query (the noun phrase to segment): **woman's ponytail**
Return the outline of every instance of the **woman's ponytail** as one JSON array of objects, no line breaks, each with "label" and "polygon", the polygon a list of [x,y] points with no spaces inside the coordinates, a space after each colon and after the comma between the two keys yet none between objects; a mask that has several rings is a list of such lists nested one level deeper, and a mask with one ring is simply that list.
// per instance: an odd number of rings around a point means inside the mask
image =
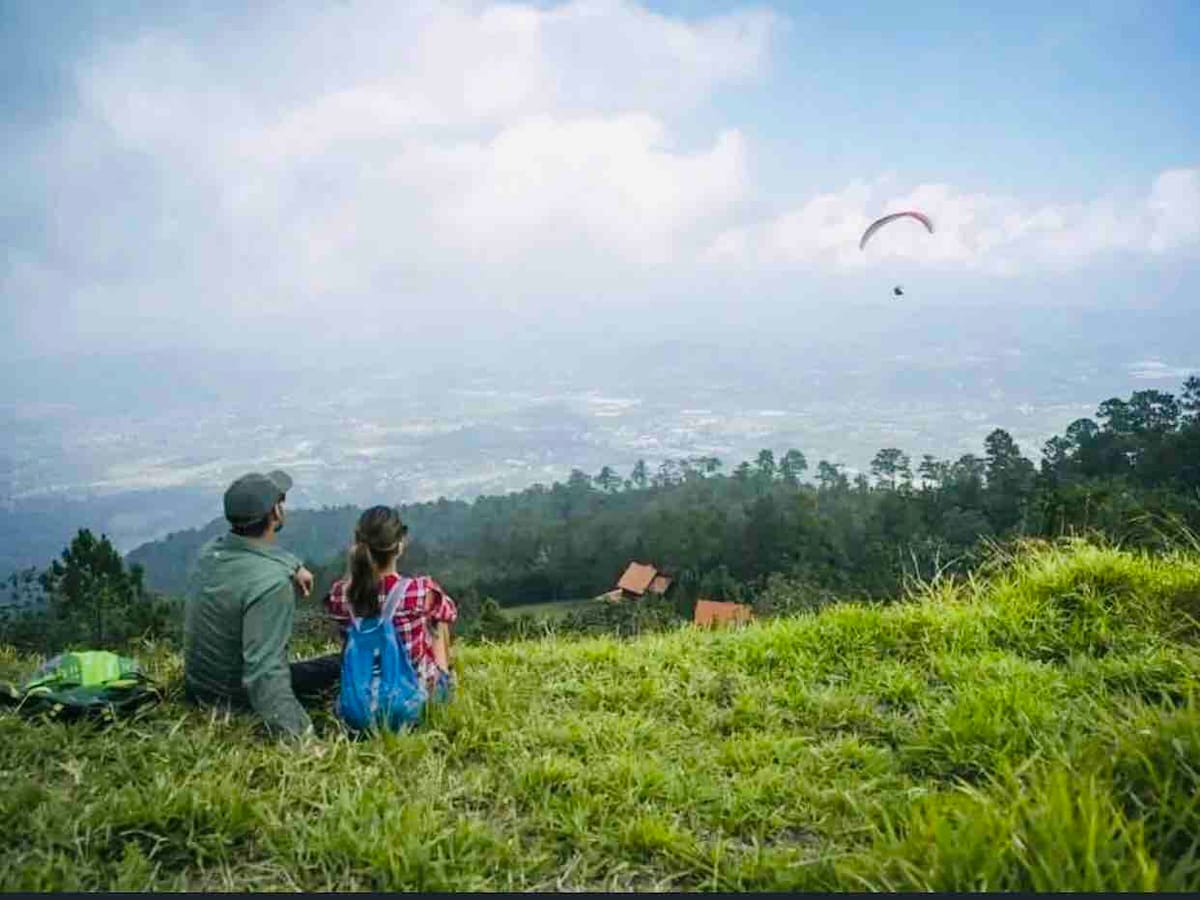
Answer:
[{"label": "woman's ponytail", "polygon": [[348,590],[348,600],[356,616],[366,618],[378,615],[380,611],[376,576],[368,545],[362,540],[357,539],[350,553],[350,582]]},{"label": "woman's ponytail", "polygon": [[400,551],[401,544],[407,531],[400,518],[398,511],[390,507],[376,506],[365,511],[360,517],[355,533],[355,542],[349,554],[349,581],[347,596],[351,608],[358,618],[369,618],[381,613],[378,582],[380,571],[390,565]]}]

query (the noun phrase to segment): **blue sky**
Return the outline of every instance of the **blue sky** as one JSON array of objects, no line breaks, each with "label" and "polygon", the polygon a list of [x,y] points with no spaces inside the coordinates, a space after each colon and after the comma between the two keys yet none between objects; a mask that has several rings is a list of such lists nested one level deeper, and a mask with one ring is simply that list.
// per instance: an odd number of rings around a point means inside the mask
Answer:
[{"label": "blue sky", "polygon": [[[334,4],[174,4],[0,5],[0,79],[7,167],[0,179],[0,317],[10,354],[112,345],[235,344],[282,333],[299,342],[354,336],[346,322],[388,305],[410,330],[514,328],[547,322],[563,329],[615,327],[637,315],[653,328],[693,327],[687,304],[699,302],[729,321],[750,295],[764,304],[870,297],[893,280],[925,279],[914,306],[971,294],[992,305],[1017,278],[1024,302],[1085,302],[1091,295],[1133,299],[1139,284],[1167,285],[1180,304],[1195,294],[1200,217],[1200,5],[1188,2],[969,5],[957,4],[730,4],[597,2],[519,5],[366,2]],[[861,255],[853,241],[869,218],[903,204],[922,205],[940,225],[932,240],[900,229]]]},{"label": "blue sky", "polygon": [[1147,4],[1005,4],[981,14],[978,4],[841,4],[810,12],[790,8],[791,26],[774,58],[772,83],[748,104],[754,131],[784,158],[795,152],[800,168],[833,181],[890,168],[916,177],[1051,198],[1071,199],[1091,196],[1107,182],[1126,184],[1146,180],[1163,168],[1195,164],[1200,135],[1200,7],[1195,3]]}]

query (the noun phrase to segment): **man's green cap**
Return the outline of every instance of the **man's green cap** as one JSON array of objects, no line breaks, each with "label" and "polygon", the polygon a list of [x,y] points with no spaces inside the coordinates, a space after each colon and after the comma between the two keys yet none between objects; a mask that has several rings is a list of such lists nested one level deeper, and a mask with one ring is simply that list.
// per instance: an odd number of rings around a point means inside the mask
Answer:
[{"label": "man's green cap", "polygon": [[251,473],[241,476],[231,484],[224,494],[224,510],[226,519],[233,525],[248,525],[264,519],[273,507],[292,486],[292,479],[284,471],[276,470],[265,475],[258,473]]}]

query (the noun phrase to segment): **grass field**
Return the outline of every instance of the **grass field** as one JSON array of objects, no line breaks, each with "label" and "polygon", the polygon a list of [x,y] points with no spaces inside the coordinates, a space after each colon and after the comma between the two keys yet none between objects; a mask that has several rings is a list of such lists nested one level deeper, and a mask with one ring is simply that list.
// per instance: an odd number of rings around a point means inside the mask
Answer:
[{"label": "grass field", "polygon": [[597,605],[606,601],[593,598],[578,599],[553,602],[525,604],[509,607],[502,607],[501,612],[507,618],[512,620],[524,615],[528,615],[553,621],[563,618],[571,612]]},{"label": "grass field", "polygon": [[[459,648],[459,696],[412,734],[349,742],[321,715],[322,736],[296,748],[264,741],[247,721],[190,709],[173,699],[134,720],[102,730],[0,716],[0,888],[7,890],[121,889],[204,890],[598,889],[795,890],[1200,890],[1200,666],[1194,618],[1200,610],[1200,556],[1148,557],[1077,543],[1024,551],[970,584],[929,586],[917,596],[882,607],[835,606],[813,616],[762,622],[738,631],[710,633],[686,629],[634,639],[561,639]],[[179,658],[148,647],[145,656],[158,676],[178,683]],[[33,667],[10,652],[0,660],[8,669]]]}]

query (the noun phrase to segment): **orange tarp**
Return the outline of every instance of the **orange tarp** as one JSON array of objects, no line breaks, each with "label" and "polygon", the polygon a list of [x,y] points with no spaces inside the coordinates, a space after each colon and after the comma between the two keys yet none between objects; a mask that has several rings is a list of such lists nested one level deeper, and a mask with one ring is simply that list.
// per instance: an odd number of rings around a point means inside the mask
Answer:
[{"label": "orange tarp", "polygon": [[744,604],[698,599],[696,603],[694,614],[694,625],[707,626],[730,623],[742,623],[752,621],[753,615],[751,607]]}]

